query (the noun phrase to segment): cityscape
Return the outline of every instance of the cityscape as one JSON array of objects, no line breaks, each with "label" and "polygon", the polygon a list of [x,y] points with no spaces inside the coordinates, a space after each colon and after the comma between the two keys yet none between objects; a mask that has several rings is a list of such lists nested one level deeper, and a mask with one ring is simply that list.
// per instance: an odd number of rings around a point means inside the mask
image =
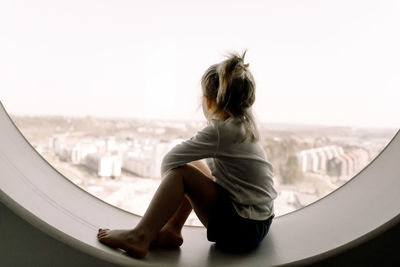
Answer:
[{"label": "cityscape", "polygon": [[[69,180],[93,195],[110,204],[137,215],[143,215],[161,180],[160,173],[161,162],[164,156],[172,147],[191,137],[199,130],[205,126],[204,122],[126,119],[109,119],[89,117],[37,116],[12,116],[13,120],[27,139],[42,156]],[[352,178],[376,157],[393,137],[398,129],[379,128],[375,129],[344,127],[330,127],[294,124],[259,124],[261,142],[266,152],[267,158],[274,167],[274,181],[278,194],[275,204],[275,215],[279,216],[302,208],[337,189]],[[187,224],[197,226],[202,225],[193,212],[189,217]]]}]

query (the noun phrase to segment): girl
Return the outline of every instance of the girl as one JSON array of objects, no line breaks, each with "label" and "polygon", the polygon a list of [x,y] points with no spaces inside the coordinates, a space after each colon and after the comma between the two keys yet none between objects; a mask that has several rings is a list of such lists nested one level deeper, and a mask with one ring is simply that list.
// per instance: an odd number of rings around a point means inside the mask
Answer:
[{"label": "girl", "polygon": [[[272,179],[273,173],[271,164],[267,162],[264,151],[258,140],[258,131],[250,108],[255,100],[255,82],[248,68],[248,64],[244,64],[245,51],[241,56],[237,54],[230,54],[226,60],[207,69],[201,80],[203,95],[202,104],[204,115],[208,121],[208,126],[199,132],[192,138],[174,147],[163,159],[161,170],[163,179],[146,212],[136,227],[130,230],[119,230],[99,229],[98,240],[106,245],[124,250],[129,254],[137,258],[144,258],[150,247],[180,247],[183,242],[181,230],[192,208],[202,223],[207,229],[207,238],[224,248],[235,249],[249,249],[255,247],[266,235],[274,216],[273,209],[273,201],[276,197]],[[199,161],[201,159],[207,159],[207,166]]]}]

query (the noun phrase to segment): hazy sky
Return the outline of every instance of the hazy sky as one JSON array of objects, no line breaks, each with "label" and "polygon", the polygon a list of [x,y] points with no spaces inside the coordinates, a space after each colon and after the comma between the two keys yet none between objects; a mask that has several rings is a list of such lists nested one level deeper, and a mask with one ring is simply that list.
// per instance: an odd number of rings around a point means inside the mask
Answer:
[{"label": "hazy sky", "polygon": [[0,99],[9,112],[19,114],[52,114],[181,119],[201,119],[201,113],[199,109],[200,79],[204,71],[209,65],[223,60],[226,52],[248,49],[247,58],[257,83],[256,117],[261,121],[269,122],[390,127],[400,127],[400,0],[334,0],[228,1],[167,1],[73,0],[65,1],[43,0],[1,0],[0,5]]}]

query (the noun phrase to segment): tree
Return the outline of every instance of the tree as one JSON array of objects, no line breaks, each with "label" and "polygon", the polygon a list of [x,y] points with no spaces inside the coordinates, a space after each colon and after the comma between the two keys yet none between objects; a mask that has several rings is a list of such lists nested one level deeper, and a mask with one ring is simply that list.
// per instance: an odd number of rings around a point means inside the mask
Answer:
[{"label": "tree", "polygon": [[280,171],[282,178],[282,183],[287,184],[293,184],[297,181],[304,177],[300,168],[299,161],[298,157],[294,154],[291,154],[287,159],[286,164],[280,166]]}]

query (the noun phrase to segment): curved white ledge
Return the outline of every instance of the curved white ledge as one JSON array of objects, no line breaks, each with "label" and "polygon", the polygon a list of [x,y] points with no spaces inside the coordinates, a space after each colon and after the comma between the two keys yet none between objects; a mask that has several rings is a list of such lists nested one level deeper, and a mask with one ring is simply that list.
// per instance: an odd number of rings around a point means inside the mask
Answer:
[{"label": "curved white ledge", "polygon": [[[59,267],[71,261],[71,255],[90,265],[173,266],[212,266],[233,263],[237,266],[263,266],[312,263],[336,254],[378,235],[390,227],[400,222],[400,136],[399,131],[391,142],[375,160],[347,184],[320,200],[298,211],[276,218],[267,237],[256,250],[248,254],[236,255],[223,253],[206,240],[205,228],[185,227],[184,232],[185,243],[180,250],[152,250],[144,260],[139,261],[98,243],[96,236],[98,227],[121,228],[130,228],[138,222],[138,217],[107,204],[82,190],[67,180],[41,157],[19,132],[1,104],[0,107],[0,228],[9,230],[9,237],[17,230],[25,235],[24,242],[19,246],[32,247],[31,253],[40,253],[39,245],[56,254]],[[29,252],[9,248],[10,240],[0,239],[0,251],[7,251],[7,255],[2,256],[8,263],[21,256],[18,262],[22,262]],[[48,258],[42,258],[41,262],[51,262],[52,255],[48,253]],[[42,237],[42,245],[33,236]],[[40,260],[34,255],[27,255],[34,260]]]}]

